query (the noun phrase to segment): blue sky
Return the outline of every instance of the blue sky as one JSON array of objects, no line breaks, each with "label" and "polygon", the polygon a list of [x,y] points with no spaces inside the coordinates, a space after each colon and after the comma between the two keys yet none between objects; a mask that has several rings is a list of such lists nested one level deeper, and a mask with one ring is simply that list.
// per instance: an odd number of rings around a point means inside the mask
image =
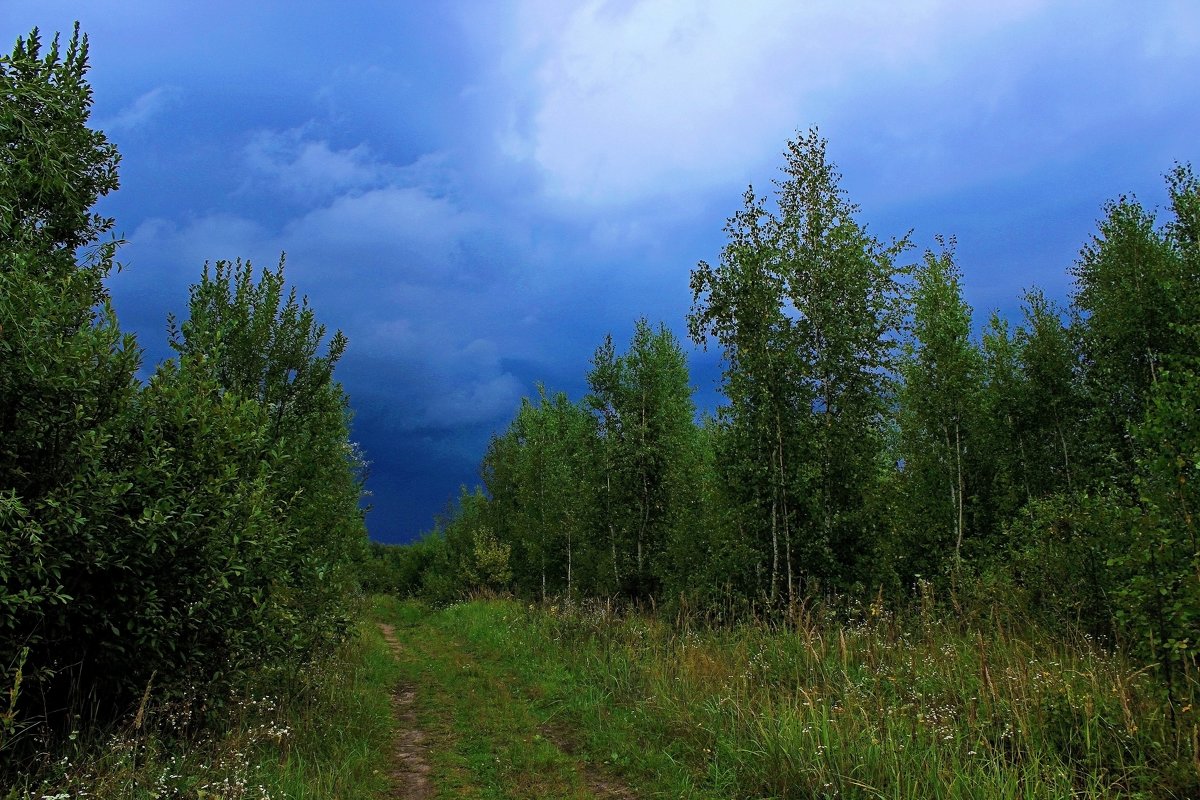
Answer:
[{"label": "blue sky", "polygon": [[[473,483],[487,441],[539,381],[580,396],[589,357],[607,332],[624,343],[637,316],[664,321],[685,341],[689,272],[697,261],[718,259],[724,224],[748,183],[767,190],[788,137],[817,124],[863,218],[881,238],[912,232],[919,249],[933,245],[935,234],[955,235],[968,298],[980,320],[993,309],[1012,314],[1021,290],[1036,285],[1064,300],[1071,289],[1067,272],[1110,198],[1133,192],[1150,207],[1165,203],[1162,175],[1176,161],[1200,162],[1200,2],[1099,0],[714,2],[529,0],[513,2],[223,2],[5,0],[0,9],[4,49],[33,26],[67,32],[77,18],[91,38],[94,121],[123,152],[122,189],[103,203],[128,241],[110,286],[124,328],[135,331],[150,363],[166,357],[165,315],[180,312],[205,260],[242,257],[270,267],[286,249],[289,275],[329,326],[345,330],[351,346],[338,371],[356,410],[355,435],[372,459],[370,531],[377,540],[404,541],[426,529],[461,483]],[[716,358],[696,350],[690,360],[700,406],[715,405]]]}]

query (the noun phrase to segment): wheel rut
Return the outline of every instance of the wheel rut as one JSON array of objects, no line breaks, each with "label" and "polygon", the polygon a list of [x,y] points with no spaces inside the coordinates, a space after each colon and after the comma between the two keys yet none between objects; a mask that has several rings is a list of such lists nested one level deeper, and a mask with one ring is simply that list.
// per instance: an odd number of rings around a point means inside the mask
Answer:
[{"label": "wheel rut", "polygon": [[[393,714],[397,724],[391,774],[392,783],[388,797],[394,800],[427,800],[435,796],[429,777],[430,769],[425,733],[418,725],[415,707],[416,692],[413,687],[406,685],[396,686],[392,696]],[[403,647],[396,638],[394,626],[379,622],[380,631],[396,659],[402,658]]]},{"label": "wheel rut", "polygon": [[[637,800],[637,796],[625,785],[584,760],[577,760],[576,767],[583,782],[593,797],[602,800]],[[543,735],[562,752],[576,758],[580,750],[569,730],[559,726],[545,725],[540,728]]]},{"label": "wheel rut", "polygon": [[[391,762],[389,800],[431,800],[437,795],[432,779],[431,744],[455,746],[442,740],[446,734],[436,724],[429,733],[421,728],[417,712],[418,690],[424,703],[439,695],[442,687],[432,687],[430,696],[420,687],[406,681],[398,685],[391,696],[396,729]],[[598,800],[636,800],[638,796],[608,770],[588,759],[580,746],[574,731],[563,725],[539,724],[532,732],[538,733],[560,753],[569,759],[577,781],[574,788],[555,796]],[[513,693],[513,676],[489,675],[487,682],[476,687],[493,702],[522,704],[526,702]],[[410,662],[428,654],[421,652],[421,644],[411,650],[398,639],[394,625],[380,622],[378,626],[394,657],[401,662]],[[455,642],[445,649],[454,656],[452,673],[467,669],[472,674],[487,674],[480,670],[469,648],[461,642]],[[499,789],[508,797],[547,797],[544,786],[534,788],[538,782],[536,776],[528,784],[516,779]],[[510,735],[523,735],[518,732],[506,731]]]}]

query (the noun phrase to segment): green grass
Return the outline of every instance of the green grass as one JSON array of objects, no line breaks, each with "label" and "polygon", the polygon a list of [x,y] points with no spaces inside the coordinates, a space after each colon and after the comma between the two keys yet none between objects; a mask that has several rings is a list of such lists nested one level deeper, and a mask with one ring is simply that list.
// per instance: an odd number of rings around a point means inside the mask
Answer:
[{"label": "green grass", "polygon": [[442,796],[515,797],[572,796],[558,757],[535,737],[549,726],[573,733],[575,758],[620,776],[640,796],[712,798],[1161,798],[1198,796],[1194,711],[1180,708],[1180,724],[1170,725],[1155,676],[1084,637],[1069,644],[1030,632],[982,631],[952,619],[930,615],[901,624],[878,608],[865,610],[850,624],[823,613],[806,615],[786,632],[763,625],[705,629],[638,616],[618,617],[601,607],[539,608],[508,601],[463,603],[434,613],[416,605],[390,602],[379,608],[387,617],[404,620],[405,641],[412,653],[404,678],[426,689],[424,718],[445,750],[438,761],[438,776],[448,788]]},{"label": "green grass", "polygon": [[568,752],[567,738],[556,724],[553,706],[542,701],[544,685],[514,673],[503,651],[473,645],[458,635],[453,613],[435,614],[415,603],[400,603],[391,598],[376,598],[376,612],[380,620],[394,625],[401,645],[400,666],[402,683],[415,687],[418,722],[429,740],[433,783],[442,798],[591,798],[585,761]]},{"label": "green grass", "polygon": [[99,800],[139,800],[143,798],[192,798],[206,800],[245,798],[303,800],[373,800],[386,791],[393,728],[390,698],[399,670],[374,624],[363,623],[353,639],[336,653],[289,676],[260,676],[257,688],[230,699],[231,707],[227,723],[220,732],[189,733],[193,711],[186,705],[156,706],[151,692],[140,726],[134,718],[100,741],[85,731],[25,786],[12,789],[6,798],[95,798]]},{"label": "green grass", "polygon": [[[601,796],[684,798],[1054,798],[1190,798],[1200,796],[1197,758],[1200,723],[1190,706],[1179,707],[1172,723],[1156,675],[1084,637],[1068,643],[1036,632],[984,627],[928,612],[901,622],[878,607],[801,613],[785,628],[763,624],[708,627],[636,614],[620,615],[603,606],[533,605],[507,600],[474,601],[440,609],[380,596],[352,642],[334,656],[286,678],[263,676],[258,689],[231,699],[231,713],[224,731],[189,735],[189,707],[156,705],[151,691],[145,713],[100,742],[82,732],[77,743],[4,799],[277,798],[364,800],[389,797],[395,725],[391,697],[397,687],[414,689],[416,722],[425,735],[432,783],[441,798],[581,798]],[[395,657],[374,622],[393,624],[400,647]]]}]

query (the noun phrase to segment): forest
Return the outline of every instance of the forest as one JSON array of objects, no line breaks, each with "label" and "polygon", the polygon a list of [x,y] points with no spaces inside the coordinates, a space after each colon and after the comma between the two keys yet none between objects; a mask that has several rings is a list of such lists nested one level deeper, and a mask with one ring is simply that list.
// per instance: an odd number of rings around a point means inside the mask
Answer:
[{"label": "forest", "polygon": [[1196,717],[1200,639],[1200,562],[1196,516],[1200,497],[1200,185],[1190,165],[1176,164],[1165,176],[1170,205],[1159,213],[1124,195],[1107,203],[1070,272],[1075,288],[1066,306],[1033,287],[1021,295],[1021,319],[1011,321],[994,312],[981,331],[974,330],[952,237],[915,258],[908,238],[880,240],[862,223],[818,132],[813,129],[788,142],[779,176],[766,195],[749,188],[726,226],[727,241],[716,264],[700,262],[691,273],[692,307],[686,323],[692,343],[721,353],[723,402],[714,415],[697,414],[683,346],[667,326],[638,319],[623,353],[610,336],[598,346],[585,374],[590,391],[577,401],[543,387],[522,402],[508,428],[494,435],[480,466],[482,486],[462,491],[432,532],[410,547],[375,545],[370,587],[445,603],[492,592],[570,605],[604,603],[724,624],[765,620],[786,630],[804,626],[814,607],[840,608],[848,625],[863,608],[935,608],[987,631],[1033,630],[1035,639],[1100,641],[1152,672],[1162,690],[1160,712],[1171,721],[1173,759],[1200,760]]},{"label": "forest", "polygon": [[381,569],[401,589],[447,600],[479,590],[510,591],[525,597],[621,598],[630,603],[726,615],[790,614],[814,597],[875,598],[908,604],[927,588],[958,610],[1000,606],[1060,630],[1077,629],[1109,639],[1159,665],[1182,707],[1199,646],[1200,570],[1196,545],[1200,324],[1200,185],[1189,165],[1177,164],[1165,175],[1171,206],[1160,215],[1127,196],[1109,202],[1071,271],[1076,289],[1065,307],[1033,287],[1021,296],[1022,317],[1014,323],[994,312],[981,332],[973,329],[952,238],[914,259],[908,239],[882,241],[867,230],[826,155],[826,142],[814,129],[788,143],[780,176],[767,196],[749,189],[728,223],[720,262],[694,268],[688,331],[694,344],[721,352],[723,402],[714,415],[697,414],[683,346],[666,325],[637,320],[624,353],[608,338],[598,346],[586,373],[590,393],[576,401],[541,387],[492,440],[480,466],[482,486],[461,492],[451,510],[419,544],[376,550]]},{"label": "forest", "polygon": [[[396,797],[395,774],[429,772],[445,797],[1195,797],[1200,790],[1200,546],[1200,183],[1187,163],[1168,168],[1164,210],[1123,195],[1105,204],[1070,271],[1075,287],[1066,305],[1030,288],[1015,321],[996,313],[977,331],[952,237],[919,255],[908,237],[882,240],[867,229],[816,129],[795,135],[769,192],[748,189],[727,223],[719,260],[692,269],[688,338],[722,358],[721,405],[711,414],[696,407],[685,347],[667,323],[637,318],[624,348],[608,335],[585,367],[588,394],[578,399],[539,385],[482,455],[479,486],[462,489],[428,535],[406,547],[367,542],[363,503],[366,457],[350,437],[350,401],[333,372],[348,345],[286,281],[283,264],[260,271],[244,260],[203,265],[182,318],[164,320],[173,357],[149,367],[135,337],[122,331],[107,290],[123,243],[94,204],[119,188],[119,153],[103,132],[89,128],[88,40],[77,28],[68,39],[27,34],[0,67],[0,797]],[[432,743],[419,770],[393,753],[415,730]]]}]

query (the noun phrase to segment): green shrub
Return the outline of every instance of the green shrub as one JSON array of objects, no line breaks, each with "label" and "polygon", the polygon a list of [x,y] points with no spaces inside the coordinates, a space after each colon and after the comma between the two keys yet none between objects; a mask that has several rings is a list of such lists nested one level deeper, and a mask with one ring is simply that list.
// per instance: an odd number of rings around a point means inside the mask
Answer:
[{"label": "green shrub", "polygon": [[[179,358],[160,365],[146,386],[135,378],[142,354],[133,338],[121,333],[104,288],[119,243],[97,241],[114,223],[90,212],[96,199],[116,187],[117,153],[101,133],[86,128],[92,93],[86,82],[87,42],[76,33],[64,53],[56,41],[43,56],[36,30],[0,61],[0,668],[8,699],[0,708],[0,777],[25,755],[54,747],[53,738],[85,717],[102,727],[153,689],[155,697],[201,697],[210,710],[262,667],[293,674],[348,635],[365,530],[359,503],[365,461],[349,437],[348,400],[331,373],[347,342],[336,332],[320,356],[325,334],[307,303],[286,287],[281,266],[255,280],[250,264],[219,263],[192,288],[189,319],[172,332]],[[80,247],[92,255],[78,263]]]}]

